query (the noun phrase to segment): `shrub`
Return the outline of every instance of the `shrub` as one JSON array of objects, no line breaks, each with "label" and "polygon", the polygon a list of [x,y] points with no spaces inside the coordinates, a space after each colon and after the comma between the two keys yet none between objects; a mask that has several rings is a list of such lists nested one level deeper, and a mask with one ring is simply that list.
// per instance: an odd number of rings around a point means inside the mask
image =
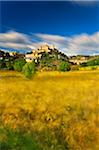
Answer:
[{"label": "shrub", "polygon": [[14,64],[13,68],[14,66],[14,70],[19,71],[19,72],[22,71],[23,66],[27,63],[26,62],[24,59],[17,59],[19,60],[15,60]]},{"label": "shrub", "polygon": [[96,59],[92,60],[91,60],[87,62],[87,66],[94,66],[99,65],[99,58]]},{"label": "shrub", "polygon": [[95,61],[95,65],[99,65],[99,59],[98,57]]},{"label": "shrub", "polygon": [[13,62],[12,61],[8,61],[7,63],[6,61],[6,68],[9,70],[13,70]]},{"label": "shrub", "polygon": [[1,61],[0,62],[0,69],[5,69],[6,68],[6,64],[4,60],[3,60]]},{"label": "shrub", "polygon": [[79,70],[79,66],[77,65],[72,65],[71,68],[72,72],[73,71]]},{"label": "shrub", "polygon": [[82,67],[86,67],[88,65],[86,64],[88,63],[84,62],[79,65]]},{"label": "shrub", "polygon": [[91,60],[93,61],[88,61],[87,64],[87,66],[94,66],[95,65],[95,61]]},{"label": "shrub", "polygon": [[45,53],[42,55],[41,63],[40,61],[42,67],[51,67],[52,65],[52,58],[50,58],[49,54]]},{"label": "shrub", "polygon": [[22,70],[24,75],[25,75],[26,78],[30,78],[34,75],[36,71],[35,62],[29,62],[25,64]]},{"label": "shrub", "polygon": [[70,69],[70,64],[67,62],[63,61],[60,63],[59,70],[64,72],[66,71],[69,71]]},{"label": "shrub", "polygon": [[98,68],[94,66],[93,67],[92,65],[91,70],[96,70]]}]

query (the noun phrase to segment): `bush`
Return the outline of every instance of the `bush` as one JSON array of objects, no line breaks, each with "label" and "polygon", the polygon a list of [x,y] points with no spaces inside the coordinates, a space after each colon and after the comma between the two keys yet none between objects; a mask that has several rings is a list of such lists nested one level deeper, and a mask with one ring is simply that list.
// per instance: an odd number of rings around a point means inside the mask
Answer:
[{"label": "bush", "polygon": [[18,72],[22,71],[23,66],[27,63],[26,62],[24,59],[17,59],[19,60],[15,60],[14,65],[15,66],[13,66],[15,71],[20,71]]},{"label": "bush", "polygon": [[51,67],[52,65],[52,58],[48,55],[50,54],[44,53],[42,56],[41,62],[40,62],[42,67]]},{"label": "bush", "polygon": [[36,71],[35,62],[29,62],[25,64],[22,70],[24,75],[25,75],[26,78],[30,78],[34,75]]},{"label": "bush", "polygon": [[13,70],[13,62],[12,61],[8,61],[7,63],[6,61],[6,68],[9,70]]},{"label": "bush", "polygon": [[64,72],[66,71],[69,71],[70,69],[70,64],[67,62],[63,61],[60,63],[59,70]]},{"label": "bush", "polygon": [[79,65],[82,67],[86,67],[88,65],[86,64],[88,63],[84,62]]},{"label": "bush", "polygon": [[76,71],[79,70],[79,65],[72,65],[71,68],[72,71]]},{"label": "bush", "polygon": [[92,66],[91,69],[92,70],[96,70],[98,68],[96,66]]},{"label": "bush", "polygon": [[87,64],[87,66],[94,66],[95,65],[95,61],[91,60],[93,61],[88,61]]},{"label": "bush", "polygon": [[4,60],[0,60],[0,69],[5,69],[6,68],[6,64]]},{"label": "bush", "polygon": [[99,58],[96,59],[92,60],[91,60],[87,62],[87,66],[94,66],[99,65]]}]

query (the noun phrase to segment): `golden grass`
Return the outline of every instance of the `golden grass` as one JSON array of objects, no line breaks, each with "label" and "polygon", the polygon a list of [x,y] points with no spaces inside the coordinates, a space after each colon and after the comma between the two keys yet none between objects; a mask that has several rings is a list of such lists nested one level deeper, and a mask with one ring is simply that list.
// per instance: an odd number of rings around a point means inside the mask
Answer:
[{"label": "golden grass", "polygon": [[0,110],[1,122],[4,127],[9,126],[14,129],[20,128],[25,130],[29,132],[36,131],[40,132],[45,130],[46,128],[50,130],[55,134],[57,130],[59,136],[61,137],[64,142],[66,141],[69,145],[71,150],[99,150],[99,142],[98,138],[99,134],[99,113],[99,71],[86,71],[68,72],[64,73],[58,72],[45,72],[37,73],[35,77],[31,80],[26,79],[19,73],[11,71],[0,71]]}]

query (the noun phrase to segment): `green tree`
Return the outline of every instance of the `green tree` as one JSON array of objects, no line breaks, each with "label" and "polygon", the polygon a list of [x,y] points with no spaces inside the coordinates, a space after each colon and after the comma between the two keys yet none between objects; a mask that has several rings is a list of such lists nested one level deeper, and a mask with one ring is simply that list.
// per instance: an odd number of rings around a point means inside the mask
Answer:
[{"label": "green tree", "polygon": [[98,57],[95,61],[95,65],[99,65],[99,59]]},{"label": "green tree", "polygon": [[63,61],[60,63],[59,70],[64,72],[66,71],[69,71],[70,69],[70,63],[68,62]]},{"label": "green tree", "polygon": [[51,59],[48,53],[44,53],[42,56],[41,62],[40,62],[42,66],[43,67],[48,66],[46,67],[50,67],[52,63],[52,57]]},{"label": "green tree", "polygon": [[36,70],[35,63],[36,62],[29,62],[25,64],[22,70],[24,75],[25,75],[26,78],[30,78],[35,75]]},{"label": "green tree", "polygon": [[95,61],[93,60],[87,62],[87,66],[94,66],[95,65]]},{"label": "green tree", "polygon": [[86,67],[88,65],[86,64],[88,63],[84,62],[79,65],[82,67]]},{"label": "green tree", "polygon": [[17,59],[19,60],[15,60],[14,64],[13,68],[14,66],[14,70],[19,71],[19,72],[22,71],[23,66],[27,63],[26,62],[25,59]]},{"label": "green tree", "polygon": [[9,70],[13,70],[13,61],[7,61],[6,64],[6,68]]},{"label": "green tree", "polygon": [[6,68],[6,64],[4,60],[0,60],[0,69],[5,69]]}]

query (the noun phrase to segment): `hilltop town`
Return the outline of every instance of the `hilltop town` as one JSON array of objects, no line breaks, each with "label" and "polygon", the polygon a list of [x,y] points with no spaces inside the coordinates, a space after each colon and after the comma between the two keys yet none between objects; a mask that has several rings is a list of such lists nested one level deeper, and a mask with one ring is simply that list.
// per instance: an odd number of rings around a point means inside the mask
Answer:
[{"label": "hilltop town", "polygon": [[40,48],[36,49],[25,55],[25,58],[27,62],[30,62],[34,60],[36,61],[34,62],[38,62],[41,58],[42,60],[42,57],[44,53],[48,53],[50,57],[55,57],[55,55],[57,59],[61,59],[65,61],[68,61],[73,64],[77,64],[78,65],[86,62],[91,59],[96,58],[98,58],[99,56],[95,56],[81,55],[72,56],[68,56],[62,52],[60,51],[56,48],[55,47],[54,45],[50,46],[46,44],[44,46],[43,44]]},{"label": "hilltop town", "polygon": [[78,56],[68,56],[59,50],[53,45],[50,46],[46,44],[45,44],[36,49],[32,50],[32,51],[25,54],[14,52],[7,52],[0,50],[0,69],[5,68],[7,67],[11,69],[13,68],[14,61],[21,59],[23,59],[27,62],[32,62],[33,60],[40,71],[41,69],[54,70],[58,70],[59,66],[60,66],[61,62],[68,62],[71,66],[71,68],[76,68],[72,66],[77,66],[78,69],[79,66],[96,65],[99,63],[99,57],[98,55],[96,56],[76,55]]},{"label": "hilltop town", "polygon": [[57,49],[56,49],[54,45],[50,46],[46,44],[44,45],[43,45],[39,48],[35,50],[33,50],[30,54],[26,54],[25,57],[27,62],[31,62],[31,61],[35,60],[35,62],[41,61],[39,60],[42,59],[42,58],[45,53],[49,55],[49,57],[54,57],[52,58],[56,57],[56,59],[63,59],[61,60],[67,61],[68,59],[68,58],[65,54],[61,52]]}]

